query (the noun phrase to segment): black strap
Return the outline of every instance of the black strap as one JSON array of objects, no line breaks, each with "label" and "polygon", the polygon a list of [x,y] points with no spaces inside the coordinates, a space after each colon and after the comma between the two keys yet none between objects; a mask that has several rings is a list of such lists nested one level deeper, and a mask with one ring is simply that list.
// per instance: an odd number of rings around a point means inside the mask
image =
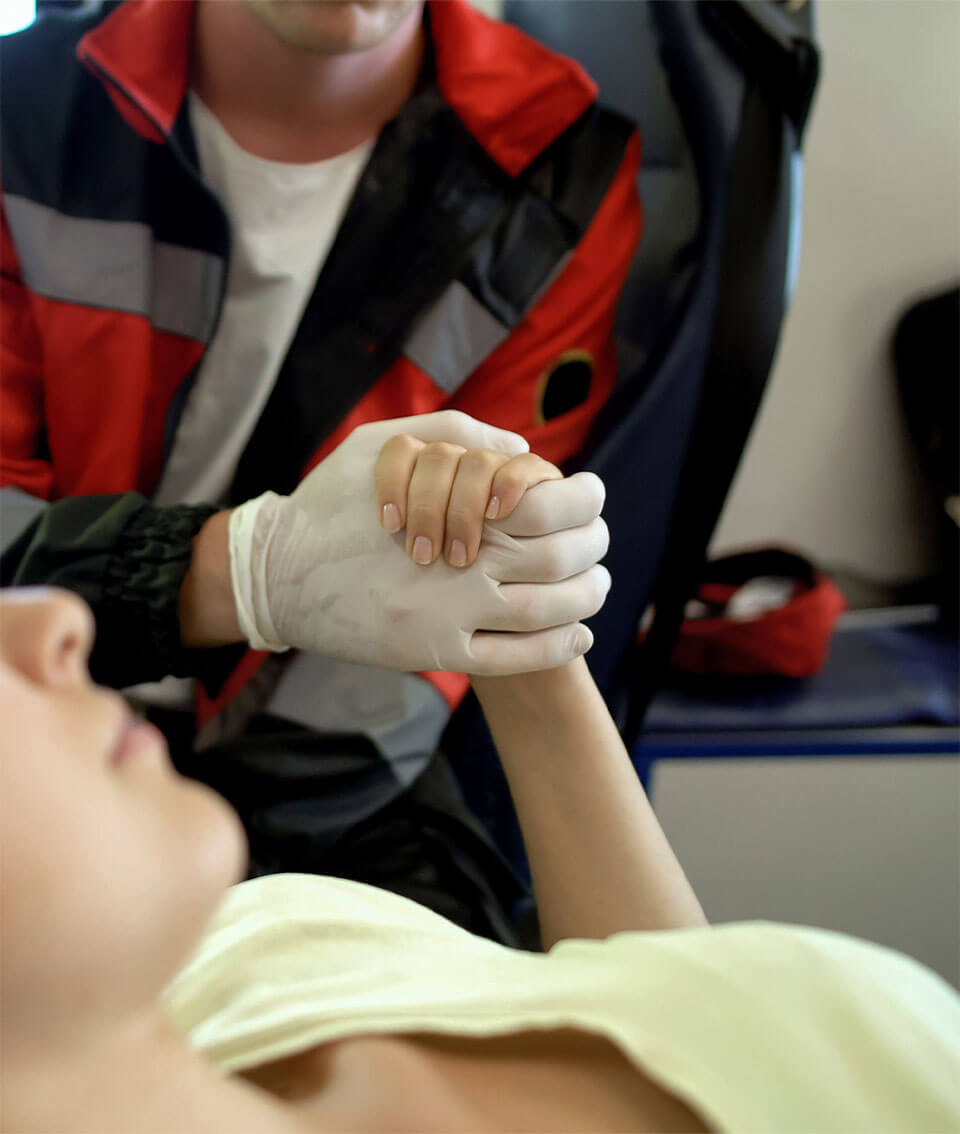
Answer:
[{"label": "black strap", "polygon": [[506,220],[480,244],[458,278],[475,298],[506,326],[512,329],[522,320],[561,262],[578,245],[616,176],[635,125],[618,113],[593,105],[560,136],[521,175],[526,191],[518,197]]},{"label": "black strap", "polygon": [[756,577],[786,577],[810,586],[816,581],[816,570],[811,562],[799,554],[780,548],[773,547],[731,554],[713,560],[705,565],[698,580],[699,584],[717,584],[740,585]]},{"label": "black strap", "polygon": [[656,616],[642,647],[629,651],[625,662],[631,695],[623,732],[628,745],[639,737],[645,711],[667,664],[683,620],[686,602],[697,586],[709,543],[758,409],[774,357],[784,311],[791,202],[782,185],[786,126],[781,108],[754,84],[745,93],[737,142],[733,158],[719,274],[717,302],[698,408],[677,492],[665,552],[653,598]]},{"label": "black strap", "polygon": [[755,0],[701,0],[698,10],[706,26],[745,71],[756,79],[770,97],[776,99],[796,130],[798,138],[803,136],[819,77],[820,56],[813,40],[813,4],[807,0],[797,4],[759,3]]}]

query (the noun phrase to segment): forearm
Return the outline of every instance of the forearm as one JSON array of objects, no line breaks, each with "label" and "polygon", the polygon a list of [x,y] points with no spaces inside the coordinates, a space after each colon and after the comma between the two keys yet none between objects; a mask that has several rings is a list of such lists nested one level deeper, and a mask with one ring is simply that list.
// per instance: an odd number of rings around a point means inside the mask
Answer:
[{"label": "forearm", "polygon": [[228,534],[230,511],[221,511],[210,517],[193,539],[190,564],[179,591],[179,615],[182,644],[187,648],[216,647],[244,641],[238,621],[230,575]]},{"label": "forearm", "polygon": [[614,724],[584,662],[582,658],[559,669],[508,677],[472,679],[501,757],[519,817],[530,862],[545,948],[566,937],[603,938],[620,931],[678,928],[705,924],[704,914],[654,814]]}]

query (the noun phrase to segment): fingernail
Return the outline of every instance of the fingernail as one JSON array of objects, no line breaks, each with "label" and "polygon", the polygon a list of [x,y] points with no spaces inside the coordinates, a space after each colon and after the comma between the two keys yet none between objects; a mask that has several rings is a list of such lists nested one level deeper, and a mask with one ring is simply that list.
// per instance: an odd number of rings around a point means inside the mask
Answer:
[{"label": "fingernail", "polygon": [[382,513],[382,525],[389,533],[394,533],[400,530],[401,525],[399,509],[392,503],[388,503],[383,506]]},{"label": "fingernail", "polygon": [[459,538],[452,541],[450,549],[449,561],[452,566],[459,567],[465,566],[466,561],[466,548],[464,543]]},{"label": "fingernail", "polygon": [[432,542],[428,537],[418,536],[415,540],[413,546],[413,557],[415,562],[420,565],[426,565],[430,563],[432,558]]},{"label": "fingernail", "polygon": [[500,506],[500,502],[498,497],[492,496],[489,502],[485,515],[487,519],[494,519],[498,514]]}]

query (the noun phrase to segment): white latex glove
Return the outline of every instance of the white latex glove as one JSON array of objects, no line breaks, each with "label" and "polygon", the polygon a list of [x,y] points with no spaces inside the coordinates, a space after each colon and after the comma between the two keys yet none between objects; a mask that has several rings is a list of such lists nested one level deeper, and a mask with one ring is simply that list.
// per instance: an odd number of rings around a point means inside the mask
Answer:
[{"label": "white latex glove", "polygon": [[406,432],[427,442],[443,440],[469,448],[496,449],[514,456],[528,448],[522,437],[489,427],[458,412],[447,412],[369,424],[358,428],[287,497],[268,492],[234,510],[230,520],[231,577],[241,627],[253,648],[277,650],[295,647],[354,662],[407,670],[443,669],[481,674],[504,674],[557,666],[585,652],[593,642],[589,630],[578,622],[599,610],[609,586],[609,574],[597,562],[607,550],[607,530],[599,516],[604,496],[602,481],[590,473],[534,486],[507,520],[486,523],[479,557],[470,568],[454,568],[442,561],[421,568],[406,555],[403,533],[389,535],[377,521],[373,470],[380,450],[388,438]]}]

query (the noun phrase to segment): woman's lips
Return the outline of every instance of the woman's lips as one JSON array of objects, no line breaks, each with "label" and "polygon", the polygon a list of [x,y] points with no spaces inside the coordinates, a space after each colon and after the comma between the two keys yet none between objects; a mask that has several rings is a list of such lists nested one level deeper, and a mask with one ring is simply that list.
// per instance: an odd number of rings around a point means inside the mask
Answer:
[{"label": "woman's lips", "polygon": [[159,756],[165,764],[168,758],[165,739],[160,731],[152,724],[135,716],[128,711],[125,715],[111,757],[111,763],[116,767],[140,758],[152,756],[155,760]]}]

